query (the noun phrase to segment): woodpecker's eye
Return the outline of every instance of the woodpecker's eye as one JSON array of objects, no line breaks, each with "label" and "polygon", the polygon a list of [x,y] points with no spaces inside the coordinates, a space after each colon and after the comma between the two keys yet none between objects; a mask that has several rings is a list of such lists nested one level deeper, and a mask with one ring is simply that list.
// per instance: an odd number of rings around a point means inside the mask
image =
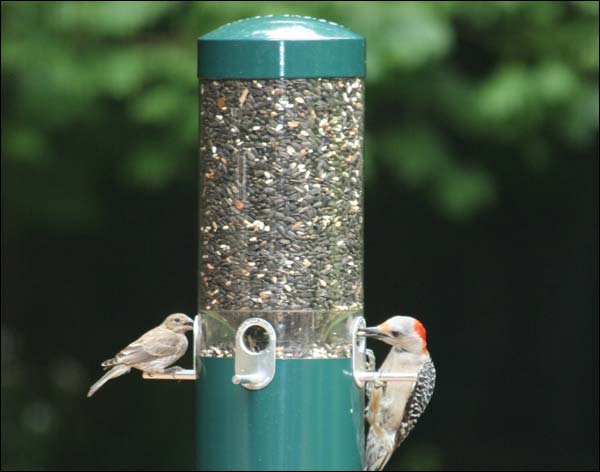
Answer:
[{"label": "woodpecker's eye", "polygon": [[397,337],[400,335],[400,332],[396,330],[392,330],[391,332],[392,336]]}]

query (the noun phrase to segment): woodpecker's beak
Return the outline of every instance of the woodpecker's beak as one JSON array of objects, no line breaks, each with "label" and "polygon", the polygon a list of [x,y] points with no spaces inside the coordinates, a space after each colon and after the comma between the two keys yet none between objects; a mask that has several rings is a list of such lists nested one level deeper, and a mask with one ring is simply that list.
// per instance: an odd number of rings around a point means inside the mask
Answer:
[{"label": "woodpecker's beak", "polygon": [[379,326],[374,326],[376,327],[372,327],[360,328],[357,332],[357,334],[364,336],[376,338],[384,338],[389,336],[388,334],[381,330]]}]

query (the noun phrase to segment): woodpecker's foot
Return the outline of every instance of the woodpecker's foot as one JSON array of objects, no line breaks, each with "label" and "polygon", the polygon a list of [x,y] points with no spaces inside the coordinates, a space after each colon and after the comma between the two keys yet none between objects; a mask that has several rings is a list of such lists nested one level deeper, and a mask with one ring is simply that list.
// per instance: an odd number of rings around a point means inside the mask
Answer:
[{"label": "woodpecker's foot", "polygon": [[374,389],[384,388],[386,384],[382,381],[378,379],[366,382],[365,389],[366,395],[368,399],[370,399],[372,395]]},{"label": "woodpecker's foot", "polygon": [[366,349],[365,354],[366,358],[365,365],[367,371],[374,371],[376,366],[376,362],[374,354],[372,350],[370,349]]},{"label": "woodpecker's foot", "polygon": [[377,379],[372,382],[372,388],[381,388],[385,387],[386,383],[383,381],[379,379]]}]

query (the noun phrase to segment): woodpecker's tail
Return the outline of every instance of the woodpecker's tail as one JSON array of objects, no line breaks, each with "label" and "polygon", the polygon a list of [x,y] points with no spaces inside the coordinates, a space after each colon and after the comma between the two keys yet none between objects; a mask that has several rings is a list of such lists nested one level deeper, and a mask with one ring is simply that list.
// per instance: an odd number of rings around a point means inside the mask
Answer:
[{"label": "woodpecker's tail", "polygon": [[119,376],[129,373],[131,367],[123,365],[116,365],[105,374],[95,383],[91,386],[86,397],[90,397],[100,388],[108,381]]},{"label": "woodpecker's tail", "polygon": [[385,467],[395,449],[393,436],[391,437],[381,432],[377,435],[372,426],[368,434],[365,455],[364,471],[380,471]]}]

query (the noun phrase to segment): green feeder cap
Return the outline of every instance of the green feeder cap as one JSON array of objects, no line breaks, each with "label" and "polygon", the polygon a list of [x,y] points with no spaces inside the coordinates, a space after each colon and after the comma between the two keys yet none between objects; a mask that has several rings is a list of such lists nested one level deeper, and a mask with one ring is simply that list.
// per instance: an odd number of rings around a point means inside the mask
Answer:
[{"label": "green feeder cap", "polygon": [[203,79],[260,79],[335,77],[365,77],[365,38],[335,23],[313,18],[291,15],[248,18],[224,25],[198,39],[198,78]]}]

